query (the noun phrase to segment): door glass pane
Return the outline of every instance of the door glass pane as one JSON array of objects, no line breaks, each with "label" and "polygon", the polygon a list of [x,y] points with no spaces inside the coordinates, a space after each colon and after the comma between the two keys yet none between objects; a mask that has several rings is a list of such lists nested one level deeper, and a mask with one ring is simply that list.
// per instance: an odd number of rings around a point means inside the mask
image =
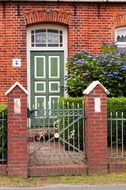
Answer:
[{"label": "door glass pane", "polygon": [[117,42],[126,42],[126,35],[125,37],[123,36],[120,37],[119,35],[117,38]]},{"label": "door glass pane", "polygon": [[117,42],[126,42],[126,29],[120,29],[118,30],[117,31]]},{"label": "door glass pane", "polygon": [[36,47],[62,47],[63,45],[63,32],[59,30],[47,29],[42,29],[38,30],[35,30],[31,31],[31,46]]},{"label": "door glass pane", "polygon": [[47,41],[49,42],[47,42],[49,47],[52,47],[50,46],[54,47],[53,46],[55,47],[58,47],[59,41],[59,39],[58,30],[48,30],[48,34],[47,32],[48,36]]},{"label": "door glass pane", "polygon": [[34,31],[31,31],[31,46],[34,46]]},{"label": "door glass pane", "polygon": [[46,46],[46,40],[47,42],[46,37],[46,30],[36,30],[35,33],[35,43],[37,47],[41,46],[39,47],[43,46]]}]

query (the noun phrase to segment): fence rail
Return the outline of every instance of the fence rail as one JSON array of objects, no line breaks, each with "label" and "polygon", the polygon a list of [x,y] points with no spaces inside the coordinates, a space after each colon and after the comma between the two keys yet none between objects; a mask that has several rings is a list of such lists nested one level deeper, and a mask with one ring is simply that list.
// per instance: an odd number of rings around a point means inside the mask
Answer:
[{"label": "fence rail", "polygon": [[4,111],[3,113],[0,113],[0,164],[2,164],[6,162],[7,158],[7,115]]},{"label": "fence rail", "polygon": [[118,112],[112,113],[113,112],[109,113],[108,118],[108,146],[109,154],[109,158],[114,159],[122,159],[126,158],[126,113],[122,112]]}]

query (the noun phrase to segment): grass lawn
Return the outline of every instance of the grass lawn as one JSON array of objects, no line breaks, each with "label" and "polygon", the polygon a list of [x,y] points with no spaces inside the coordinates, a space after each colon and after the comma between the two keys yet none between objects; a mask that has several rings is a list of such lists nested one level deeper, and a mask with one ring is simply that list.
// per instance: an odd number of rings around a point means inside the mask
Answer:
[{"label": "grass lawn", "polygon": [[26,179],[14,177],[0,177],[0,186],[40,186],[50,184],[121,184],[126,183],[126,173],[117,174],[113,173],[112,174],[108,174],[103,176],[99,175],[101,176],[96,175],[94,176],[72,176],[50,177],[35,177]]}]

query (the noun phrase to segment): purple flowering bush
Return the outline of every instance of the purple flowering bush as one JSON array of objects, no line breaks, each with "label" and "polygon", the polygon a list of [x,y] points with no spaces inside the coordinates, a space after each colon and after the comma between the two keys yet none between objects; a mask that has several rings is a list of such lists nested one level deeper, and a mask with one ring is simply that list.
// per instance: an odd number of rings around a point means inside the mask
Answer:
[{"label": "purple flowering bush", "polygon": [[83,91],[91,82],[95,80],[99,80],[110,92],[110,96],[113,97],[126,96],[126,49],[118,49],[116,45],[117,44],[112,44],[104,43],[102,47],[102,52],[104,52],[100,55],[94,55],[87,52],[81,52],[77,54],[68,60],[67,65],[67,69],[68,73],[65,77],[65,80],[67,80],[67,86],[68,94],[73,97],[77,96],[80,97],[83,95]]}]

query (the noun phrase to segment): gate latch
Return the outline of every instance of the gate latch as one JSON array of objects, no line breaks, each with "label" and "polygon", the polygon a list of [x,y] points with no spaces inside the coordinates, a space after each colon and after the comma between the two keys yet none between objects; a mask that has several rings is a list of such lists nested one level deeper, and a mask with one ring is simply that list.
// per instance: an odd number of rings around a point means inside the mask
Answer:
[{"label": "gate latch", "polygon": [[34,118],[35,116],[35,112],[38,110],[34,109],[31,109],[31,111],[28,107],[27,109],[27,118]]}]

